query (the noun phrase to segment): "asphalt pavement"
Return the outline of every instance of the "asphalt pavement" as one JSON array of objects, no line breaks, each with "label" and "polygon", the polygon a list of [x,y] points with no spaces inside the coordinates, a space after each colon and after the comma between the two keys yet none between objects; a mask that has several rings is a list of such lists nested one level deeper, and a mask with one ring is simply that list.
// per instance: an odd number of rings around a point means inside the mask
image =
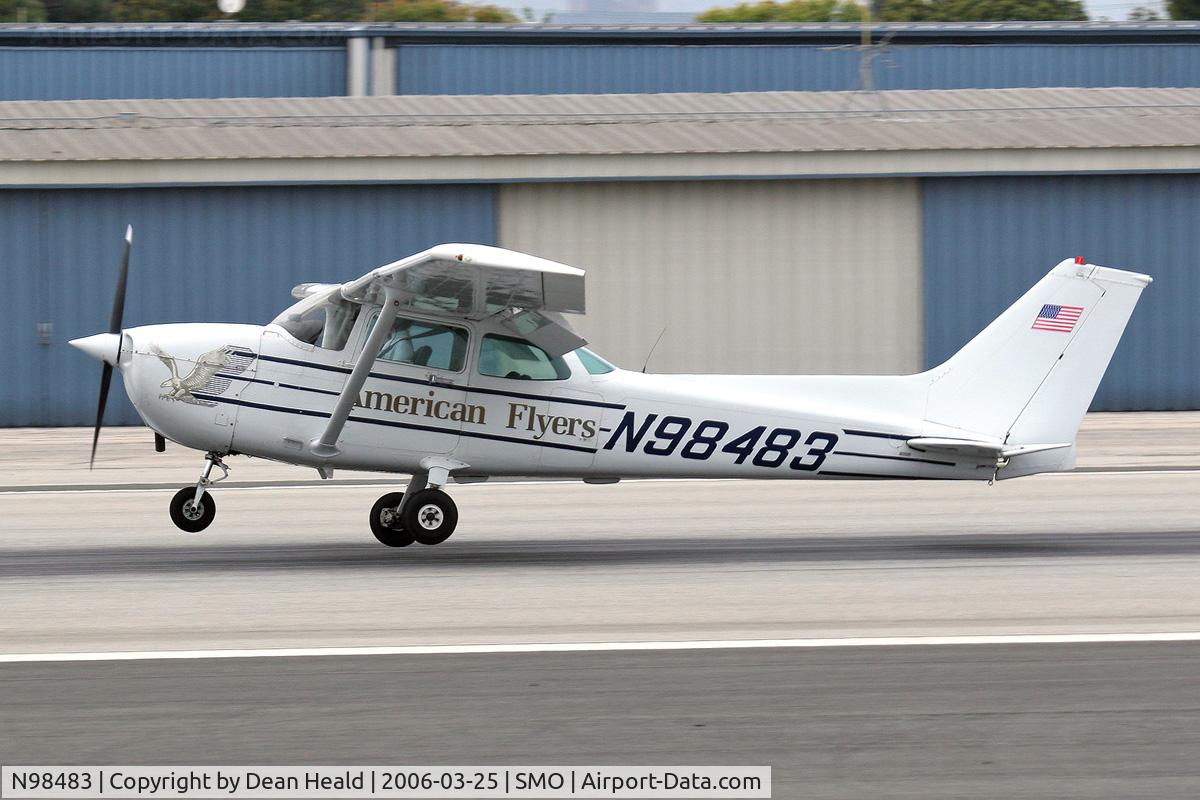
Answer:
[{"label": "asphalt pavement", "polygon": [[1197,677],[1200,643],[1167,644],[975,646],[676,652],[156,661],[90,664],[0,664],[0,682],[5,698],[1,746],[7,763],[288,764],[771,764],[776,798],[960,798],[964,797],[1195,798],[1200,781],[1200,682]]},{"label": "asphalt pavement", "polygon": [[[530,482],[451,487],[462,514],[458,533],[440,547],[385,548],[372,540],[365,519],[370,503],[388,488],[376,474],[323,483],[284,465],[234,462],[236,480],[217,488],[218,518],[203,535],[183,536],[167,520],[166,502],[196,467],[196,458],[176,449],[158,457],[136,431],[106,432],[100,470],[85,469],[88,431],[0,432],[0,445],[15,456],[0,467],[0,654],[348,647],[549,642],[579,643],[1135,632],[1200,632],[1200,415],[1093,416],[1081,440],[1081,472],[997,483],[646,481],[607,486]],[[773,765],[777,797],[1198,797],[1200,643],[1185,641],[1114,644],[1012,644],[681,651],[330,656],[0,664],[0,763],[740,763]]]}]

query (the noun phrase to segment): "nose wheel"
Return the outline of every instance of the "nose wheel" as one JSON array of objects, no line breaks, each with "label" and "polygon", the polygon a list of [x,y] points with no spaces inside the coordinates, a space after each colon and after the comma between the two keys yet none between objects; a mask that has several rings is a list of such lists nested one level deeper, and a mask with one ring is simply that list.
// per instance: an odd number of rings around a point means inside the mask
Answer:
[{"label": "nose wheel", "polygon": [[[211,525],[216,513],[216,505],[214,497],[208,490],[212,485],[228,477],[229,471],[218,454],[208,452],[201,476],[197,484],[183,488],[173,496],[169,508],[171,520],[181,530],[187,533],[199,533]],[[209,479],[214,466],[222,471],[222,476],[214,480]]]},{"label": "nose wheel", "polygon": [[216,511],[215,500],[211,493],[205,492],[197,504],[196,499],[196,488],[188,485],[176,493],[170,502],[170,516],[173,523],[181,530],[187,533],[199,533],[208,527],[215,517]]}]

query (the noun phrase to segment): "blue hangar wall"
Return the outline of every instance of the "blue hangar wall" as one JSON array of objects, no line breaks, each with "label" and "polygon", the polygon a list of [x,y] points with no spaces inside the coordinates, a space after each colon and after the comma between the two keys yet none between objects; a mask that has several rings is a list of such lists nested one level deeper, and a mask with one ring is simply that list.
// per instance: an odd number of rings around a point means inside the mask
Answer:
[{"label": "blue hangar wall", "polygon": [[[0,100],[35,100],[345,95],[348,90],[350,41],[394,52],[394,73],[387,82],[370,74],[376,59],[367,57],[362,65],[368,85],[391,86],[399,94],[448,94],[705,92],[859,89],[859,30],[851,25],[693,26],[453,26],[267,24],[234,26],[178,25],[0,26]],[[874,60],[874,82],[880,89],[914,89],[1067,86],[1200,87],[1200,27],[1192,23],[1055,25],[1020,23],[884,26],[874,38],[889,38]]]},{"label": "blue hangar wall", "polygon": [[[266,322],[291,302],[289,291],[297,282],[347,280],[373,267],[445,240],[497,243],[497,187],[489,185],[0,190],[0,272],[12,283],[11,302],[0,319],[0,333],[10,345],[4,359],[6,380],[0,382],[0,425],[88,425],[93,417],[98,366],[65,345],[68,339],[101,331],[107,323],[125,223],[132,222],[136,230],[126,321],[127,326],[172,321]],[[1145,271],[1153,276],[1093,404],[1095,410],[1200,409],[1200,255],[1200,175],[1144,175],[921,178],[925,363],[932,367],[954,352],[1062,258],[1083,254],[1090,262]],[[109,417],[113,424],[138,423],[122,391],[114,393]]]},{"label": "blue hangar wall", "polygon": [[0,46],[0,100],[69,100],[74,99],[334,96],[346,94],[346,53],[342,47],[97,47],[71,48]]},{"label": "blue hangar wall", "polygon": [[1093,263],[1149,273],[1156,281],[1145,290],[1093,403],[1092,410],[1171,410],[1200,408],[1200,185],[1200,174],[1152,175],[932,178],[923,180],[923,253],[925,308],[925,365],[940,364],[1061,259],[1081,255]]},{"label": "blue hangar wall", "polygon": [[[506,94],[801,91],[860,90],[859,52],[818,45],[403,45],[398,50],[395,84],[397,94]],[[1192,44],[916,45],[897,44],[886,48],[874,62],[874,81],[877,89],[935,89],[1063,86],[1076,87],[1184,87],[1200,85],[1200,46]]]},{"label": "blue hangar wall", "polygon": [[[272,187],[131,189],[0,190],[0,241],[5,242],[0,270],[12,287],[6,313],[0,316],[0,336],[13,345],[5,353],[5,379],[0,382],[0,426],[92,425],[100,365],[85,365],[66,341],[107,329],[126,222],[134,224],[135,234],[124,326],[177,321],[266,322],[291,303],[290,288],[305,281],[333,282],[352,279],[375,267],[444,241],[496,242],[496,192],[494,186],[434,186]],[[141,424],[122,390],[114,390],[106,416],[109,424]]]}]

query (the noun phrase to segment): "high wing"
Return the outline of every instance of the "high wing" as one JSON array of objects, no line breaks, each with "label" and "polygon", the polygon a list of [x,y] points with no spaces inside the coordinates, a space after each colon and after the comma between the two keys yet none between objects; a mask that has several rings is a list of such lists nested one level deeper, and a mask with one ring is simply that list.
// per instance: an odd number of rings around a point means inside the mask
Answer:
[{"label": "high wing", "polygon": [[342,297],[359,302],[377,302],[386,286],[398,289],[409,302],[421,301],[443,312],[480,316],[511,308],[533,311],[585,313],[584,270],[553,261],[496,247],[457,243],[438,245],[425,251],[376,269],[341,286]]},{"label": "high wing", "polygon": [[553,316],[562,313],[585,313],[584,270],[530,255],[484,245],[452,243],[440,245],[376,269],[340,287],[341,296],[349,301],[381,305],[380,315],[341,392],[323,434],[309,443],[310,452],[328,458],[338,454],[337,439],[400,306],[420,308],[476,319],[495,314],[503,315],[503,326],[556,356],[587,343]]}]

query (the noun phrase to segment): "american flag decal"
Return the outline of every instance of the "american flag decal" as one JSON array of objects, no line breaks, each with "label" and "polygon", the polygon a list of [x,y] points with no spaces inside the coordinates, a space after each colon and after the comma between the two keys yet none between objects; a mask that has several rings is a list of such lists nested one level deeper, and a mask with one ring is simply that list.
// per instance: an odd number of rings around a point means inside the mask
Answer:
[{"label": "american flag decal", "polygon": [[1032,329],[1060,332],[1071,332],[1083,312],[1083,307],[1073,306],[1045,304],[1032,325]]}]

